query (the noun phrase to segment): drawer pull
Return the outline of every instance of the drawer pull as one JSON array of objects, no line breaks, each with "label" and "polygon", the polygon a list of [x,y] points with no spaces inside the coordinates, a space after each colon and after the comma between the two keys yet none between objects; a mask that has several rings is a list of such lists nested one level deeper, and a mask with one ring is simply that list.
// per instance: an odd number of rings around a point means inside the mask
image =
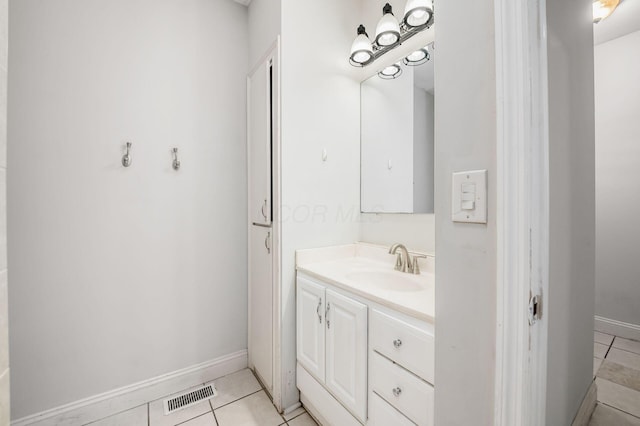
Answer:
[{"label": "drawer pull", "polygon": [[400,348],[402,345],[402,341],[399,339],[397,339],[393,341],[393,346],[394,344],[395,348]]},{"label": "drawer pull", "polygon": [[401,388],[397,387],[393,389],[392,392],[394,396],[398,397],[400,396],[402,392]]}]

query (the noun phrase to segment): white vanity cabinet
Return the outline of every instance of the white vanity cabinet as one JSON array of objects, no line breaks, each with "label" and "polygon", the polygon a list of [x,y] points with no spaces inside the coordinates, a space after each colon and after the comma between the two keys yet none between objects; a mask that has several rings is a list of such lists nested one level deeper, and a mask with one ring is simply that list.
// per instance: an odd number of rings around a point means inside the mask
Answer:
[{"label": "white vanity cabinet", "polygon": [[298,385],[303,403],[324,425],[355,426],[434,426],[434,323],[422,320],[390,307],[381,299],[370,300],[364,290],[336,284],[335,280],[323,280],[299,271],[297,275],[297,337]]},{"label": "white vanity cabinet", "polygon": [[299,364],[329,391],[333,397],[362,422],[366,421],[367,405],[367,305],[327,287],[320,282],[298,275],[297,283],[297,359]]}]

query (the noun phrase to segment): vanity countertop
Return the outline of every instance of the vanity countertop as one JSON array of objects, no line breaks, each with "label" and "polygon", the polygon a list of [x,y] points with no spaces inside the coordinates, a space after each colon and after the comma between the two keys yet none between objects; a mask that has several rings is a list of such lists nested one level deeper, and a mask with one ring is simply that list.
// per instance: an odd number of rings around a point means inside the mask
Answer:
[{"label": "vanity countertop", "polygon": [[388,253],[388,247],[364,243],[355,243],[346,245],[296,251],[296,270],[328,282],[340,288],[390,308],[424,321],[435,322],[435,282],[434,255],[430,253],[409,251],[412,253],[426,254],[428,257],[419,259],[421,273],[417,275],[401,272],[394,270],[395,256]]}]

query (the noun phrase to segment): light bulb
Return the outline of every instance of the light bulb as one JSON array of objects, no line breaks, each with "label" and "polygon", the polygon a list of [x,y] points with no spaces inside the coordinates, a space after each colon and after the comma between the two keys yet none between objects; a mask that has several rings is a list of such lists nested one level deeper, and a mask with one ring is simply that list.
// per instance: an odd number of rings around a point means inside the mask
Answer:
[{"label": "light bulb", "polygon": [[400,31],[399,24],[392,12],[392,6],[387,2],[383,8],[383,15],[377,25],[375,42],[380,46],[389,46],[398,42],[400,38]]},{"label": "light bulb", "polygon": [[352,45],[350,59],[350,63],[355,66],[364,66],[372,62],[374,60],[372,47],[364,26],[360,25],[357,30],[357,36]]},{"label": "light bulb", "polygon": [[427,24],[431,20],[433,13],[433,0],[409,0],[406,5],[404,19],[406,25],[411,28],[423,26]]}]

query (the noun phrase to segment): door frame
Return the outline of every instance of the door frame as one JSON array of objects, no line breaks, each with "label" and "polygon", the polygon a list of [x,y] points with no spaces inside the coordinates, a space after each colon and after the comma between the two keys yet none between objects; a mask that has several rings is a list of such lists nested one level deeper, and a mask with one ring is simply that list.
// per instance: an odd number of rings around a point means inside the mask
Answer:
[{"label": "door frame", "polygon": [[[271,200],[273,214],[271,220],[272,284],[272,301],[273,309],[272,322],[273,326],[272,335],[273,354],[272,359],[273,388],[271,398],[278,411],[282,412],[282,390],[283,384],[281,355],[282,349],[281,345],[282,321],[281,308],[282,304],[281,275],[282,266],[281,257],[281,126],[281,45],[280,36],[277,36],[276,40],[271,44],[264,55],[260,58],[247,75],[247,174],[249,173],[250,161],[249,143],[250,95],[250,78],[261,64],[268,60],[272,61],[273,71],[272,89],[273,99],[273,131],[271,172],[273,181],[273,190]],[[253,368],[251,360],[251,309],[248,309],[248,367]],[[250,207],[247,206],[248,215],[247,227],[251,227]],[[251,298],[251,289],[248,285],[248,305],[250,308]],[[249,250],[247,250],[247,265],[250,265]],[[250,182],[247,180],[247,188],[249,189]],[[250,234],[247,240],[250,245]]]},{"label": "door frame", "polygon": [[544,315],[532,325],[529,324],[529,301],[532,294],[541,294],[542,313],[547,305],[549,266],[549,204],[548,109],[546,8],[545,0],[495,0],[497,156],[497,269],[496,360],[494,425],[541,426],[545,424],[546,408],[546,369],[548,320]]}]

